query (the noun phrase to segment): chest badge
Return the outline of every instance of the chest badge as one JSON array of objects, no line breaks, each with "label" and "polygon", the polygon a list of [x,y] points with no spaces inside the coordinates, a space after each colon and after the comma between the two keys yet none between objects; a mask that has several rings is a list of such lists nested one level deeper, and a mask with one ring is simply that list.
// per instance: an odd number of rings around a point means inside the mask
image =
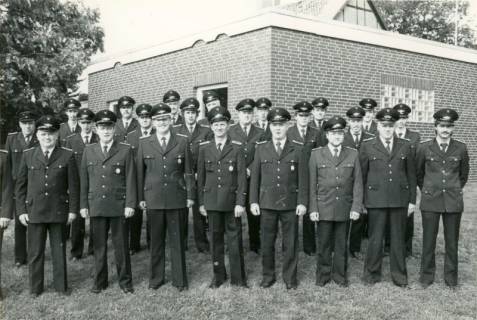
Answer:
[{"label": "chest badge", "polygon": [[182,162],[181,158],[177,158],[179,159],[177,160],[178,164],[181,164]]},{"label": "chest badge", "polygon": [[235,169],[234,168],[231,164],[229,167],[229,171],[231,172]]},{"label": "chest badge", "polygon": [[292,172],[293,171],[295,170],[295,166],[292,164],[290,168]]},{"label": "chest badge", "polygon": [[116,174],[120,174],[121,172],[120,168],[116,168],[115,172]]}]

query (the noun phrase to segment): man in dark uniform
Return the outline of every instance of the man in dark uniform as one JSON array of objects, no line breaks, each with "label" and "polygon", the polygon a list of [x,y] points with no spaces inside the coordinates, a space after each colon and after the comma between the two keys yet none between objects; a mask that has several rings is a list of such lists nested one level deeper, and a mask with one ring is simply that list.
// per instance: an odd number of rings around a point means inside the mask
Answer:
[{"label": "man in dark uniform", "polygon": [[363,118],[363,127],[365,132],[370,133],[374,135],[377,135],[378,131],[377,130],[377,125],[375,121],[374,122],[375,114],[375,108],[377,107],[377,103],[374,99],[368,98],[363,98],[359,103],[359,104],[365,111],[365,115]]},{"label": "man in dark uniform", "polygon": [[[242,143],[242,148],[244,153],[247,169],[247,178],[250,179],[250,168],[254,158],[256,142],[261,140],[264,133],[264,130],[257,127],[252,124],[253,118],[253,109],[255,106],[255,102],[251,99],[245,99],[236,104],[236,109],[238,112],[239,119],[238,123],[231,126],[228,134],[232,140],[238,141]],[[247,214],[248,227],[250,250],[258,254],[260,249],[260,217],[252,214],[248,209]]]},{"label": "man in dark uniform", "polygon": [[0,150],[0,188],[1,192],[0,199],[1,203],[0,208],[0,301],[3,300],[3,294],[1,284],[1,256],[3,236],[4,231],[8,226],[10,222],[13,218],[14,210],[13,201],[14,203],[14,195],[13,188],[14,188],[11,174],[12,173],[7,157],[8,154],[6,150]]},{"label": "man in dark uniform", "polygon": [[[420,141],[421,137],[419,132],[410,130],[406,126],[408,119],[409,115],[412,111],[410,107],[405,104],[401,103],[393,107],[398,112],[400,117],[396,124],[395,135],[398,137],[409,141],[411,145],[411,150],[415,157]],[[406,257],[412,256],[412,241],[414,233],[414,212],[407,217],[405,240],[406,246]],[[385,247],[385,251],[389,252],[390,237],[389,228],[389,222],[388,224],[386,234]]]},{"label": "man in dark uniform", "polygon": [[17,213],[22,224],[28,227],[29,273],[30,291],[33,296],[39,296],[44,291],[44,275],[45,243],[48,235],[50,241],[53,269],[53,281],[56,292],[67,293],[66,248],[66,225],[71,223],[75,218],[79,208],[79,180],[77,168],[72,150],[57,146],[60,126],[60,121],[56,117],[49,115],[40,118],[37,122],[37,137],[39,141],[39,146],[25,150],[19,168],[16,185],[16,199]]},{"label": "man in dark uniform", "polygon": [[254,123],[254,125],[264,130],[264,134],[263,134],[261,139],[264,140],[269,140],[271,139],[271,135],[270,128],[268,123],[267,118],[268,113],[272,106],[272,102],[267,98],[263,97],[258,99],[257,99],[255,103],[256,113],[255,111],[256,120]]},{"label": "man in dark uniform", "polygon": [[204,115],[205,117],[199,120],[198,124],[202,125],[209,126],[209,124],[207,116],[208,110],[210,110],[216,107],[221,105],[220,99],[217,93],[213,91],[206,91],[203,96],[203,102],[205,110],[204,111]]},{"label": "man in dark uniform", "polygon": [[125,142],[128,133],[132,131],[136,130],[139,125],[137,120],[133,116],[133,108],[135,104],[135,100],[128,96],[124,96],[119,99],[117,104],[122,118],[116,121],[115,130],[115,134],[114,138],[119,142]]},{"label": "man in dark uniform", "polygon": [[173,90],[169,90],[164,94],[163,99],[163,103],[167,104],[171,109],[171,113],[172,125],[179,125],[184,123],[183,117],[181,115],[179,111],[180,101],[180,97],[179,93]]},{"label": "man in dark uniform", "polygon": [[[363,141],[374,137],[374,135],[364,131],[362,123],[365,112],[361,107],[354,106],[347,110],[346,115],[348,119],[349,129],[344,136],[343,146],[351,147],[359,151]],[[367,214],[360,214],[359,219],[351,221],[349,240],[349,250],[350,256],[361,261],[363,258],[361,252],[361,247],[362,237],[367,236]]]},{"label": "man in dark uniform", "polygon": [[[294,105],[293,108],[296,112],[296,124],[287,129],[287,138],[291,141],[297,141],[303,144],[309,158],[312,149],[321,146],[321,129],[313,128],[310,124],[310,118],[313,107],[310,103],[303,101]],[[316,224],[312,220],[311,222],[309,212],[303,216],[302,228],[303,244],[303,251],[308,255],[312,255],[316,253],[316,234],[315,230]]]},{"label": "man in dark uniform", "polygon": [[328,142],[326,139],[326,135],[323,129],[326,122],[325,118],[327,110],[329,103],[327,99],[323,97],[315,98],[311,103],[313,107],[312,111],[313,119],[310,124],[310,126],[318,130],[319,130],[320,136],[318,144],[320,146],[325,146]]},{"label": "man in dark uniform", "polygon": [[378,136],[362,142],[360,153],[360,162],[362,167],[364,190],[364,205],[367,211],[368,217],[369,240],[363,278],[366,283],[373,284],[381,281],[382,274],[383,244],[386,222],[389,218],[391,229],[390,264],[391,276],[393,283],[398,286],[404,287],[408,284],[406,265],[404,240],[407,215],[414,211],[416,198],[416,179],[415,160],[411,150],[410,143],[406,140],[395,137],[394,133],[395,123],[399,117],[398,112],[391,108],[383,108],[376,115],[378,122]]},{"label": "man in dark uniform", "polygon": [[120,288],[125,293],[133,293],[132,278],[128,241],[127,219],[133,216],[137,202],[136,173],[133,151],[130,145],[115,140],[115,125],[117,118],[114,112],[107,110],[101,110],[95,114],[96,130],[100,142],[87,145],[84,150],[81,166],[81,195],[80,212],[83,218],[90,217],[93,238],[95,271],[94,282],[91,292],[96,294],[107,288],[108,284],[107,241],[110,228],[115,257],[115,261]]},{"label": "man in dark uniform", "polygon": [[[19,126],[21,130],[19,132],[9,133],[6,140],[5,148],[8,154],[7,158],[8,164],[12,171],[13,186],[15,186],[19,169],[21,158],[24,150],[38,145],[38,141],[35,134],[35,122],[37,118],[37,114],[29,107],[24,107],[19,110],[18,114]],[[14,202],[13,205],[13,213],[15,221],[14,230],[14,242],[15,264],[17,268],[27,263],[27,228],[19,221]]]},{"label": "man in dark uniform", "polygon": [[65,146],[67,137],[71,136],[71,135],[76,133],[80,133],[81,129],[78,124],[77,115],[78,111],[82,104],[77,100],[72,98],[65,101],[63,109],[67,117],[67,122],[61,124],[59,132],[59,142],[60,146]]},{"label": "man in dark uniform", "polygon": [[269,113],[267,119],[271,125],[272,139],[268,141],[258,142],[252,167],[250,186],[250,204],[252,213],[257,216],[261,215],[262,256],[263,276],[260,286],[266,289],[276,283],[275,268],[275,245],[278,229],[278,223],[281,222],[281,226],[283,241],[283,269],[282,273],[287,289],[295,289],[297,285],[298,245],[298,218],[306,213],[308,201],[308,167],[307,156],[301,143],[291,141],[286,137],[287,123],[292,118],[285,108],[273,108]]},{"label": "man in dark uniform", "polygon": [[198,200],[201,214],[209,217],[210,225],[210,234],[212,250],[213,278],[209,288],[219,288],[227,278],[224,257],[224,233],[226,234],[231,276],[231,285],[247,287],[243,252],[241,216],[245,213],[247,184],[245,159],[241,142],[232,140],[228,135],[230,114],[224,107],[217,107],[209,111],[208,119],[215,138],[211,141],[201,142],[197,167]]},{"label": "man in dark uniform", "polygon": [[[139,145],[139,140],[143,137],[147,137],[155,133],[155,129],[152,125],[152,106],[149,104],[141,104],[137,106],[135,111],[138,119],[139,127],[127,134],[126,141],[131,147],[133,150],[135,161],[137,161],[137,153]],[[141,234],[143,219],[143,210],[137,207],[134,214],[128,221],[129,225],[129,246],[130,254],[133,255],[141,250],[140,239],[141,241]],[[147,238],[148,248],[150,244],[150,237],[149,222],[146,225],[146,240]]]},{"label": "man in dark uniform", "polygon": [[[197,171],[197,163],[200,143],[209,140],[213,137],[213,134],[209,127],[197,124],[197,120],[200,105],[198,100],[194,98],[188,98],[183,101],[180,107],[184,121],[184,123],[173,126],[174,132],[187,136],[192,157],[192,161],[194,176]],[[194,237],[196,246],[199,252],[209,252],[209,242],[207,238],[207,218],[200,214],[198,202],[195,202],[192,208]],[[184,216],[184,224],[185,228],[184,237],[185,237],[184,242],[187,248],[187,242],[189,215],[189,209],[186,208]]]},{"label": "man in dark uniform", "polygon": [[171,253],[172,284],[180,291],[187,289],[188,285],[186,270],[183,217],[184,210],[193,206],[196,193],[193,173],[192,158],[187,136],[171,131],[171,111],[168,105],[161,103],[153,108],[152,117],[156,130],[155,134],[140,140],[137,159],[138,171],[137,175],[140,209],[147,209],[148,219],[150,221],[151,235],[150,251],[151,255],[151,271],[149,285],[151,289],[156,290],[165,283],[165,249],[166,229],[169,236]]},{"label": "man in dark uniform", "polygon": [[459,117],[456,111],[445,107],[434,113],[436,138],[420,144],[417,154],[417,179],[421,194],[420,208],[422,215],[423,239],[420,275],[420,281],[423,287],[427,287],[433,283],[436,269],[435,260],[435,250],[440,218],[442,216],[444,232],[445,247],[444,280],[447,286],[454,288],[458,285],[458,243],[461,217],[464,209],[463,194],[463,189],[468,179],[469,171],[469,157],[466,144],[453,138],[454,123]]},{"label": "man in dark uniform", "polygon": [[[86,145],[98,142],[99,140],[98,136],[93,131],[94,112],[89,109],[80,109],[77,116],[80,129],[81,127],[81,132],[72,135],[67,138],[65,143],[66,147],[73,150],[74,155],[77,166],[78,172],[80,172],[82,158],[84,149]],[[85,219],[79,215],[71,224],[71,259],[75,261],[82,258],[84,248],[85,228]],[[88,247],[88,254],[93,254],[93,243],[92,241],[91,226]]]},{"label": "man in dark uniform", "polygon": [[312,151],[309,163],[310,189],[310,203],[309,208],[311,220],[318,222],[319,242],[317,260],[316,284],[323,287],[331,280],[342,286],[348,286],[347,271],[347,240],[350,220],[356,221],[359,217],[362,208],[363,190],[361,169],[359,161],[359,154],[356,149],[342,145],[345,133],[346,122],[343,118],[335,116],[328,120],[324,127],[327,136],[328,146],[316,148]]}]

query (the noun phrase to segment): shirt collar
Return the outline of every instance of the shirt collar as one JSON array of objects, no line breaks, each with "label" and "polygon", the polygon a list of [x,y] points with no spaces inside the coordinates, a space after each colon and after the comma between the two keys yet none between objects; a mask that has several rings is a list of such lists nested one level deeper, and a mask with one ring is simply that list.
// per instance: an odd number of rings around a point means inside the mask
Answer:
[{"label": "shirt collar", "polygon": [[[381,136],[379,136],[380,139],[383,145],[385,146],[387,145],[386,142],[387,139],[385,139]],[[390,146],[392,149],[393,144],[393,140],[394,140],[392,136],[389,140],[390,142]]]},{"label": "shirt collar", "polygon": [[170,135],[171,137],[170,131],[168,131],[167,134],[163,135],[161,135],[158,133],[157,132],[157,136],[159,140],[160,142],[162,138],[166,138],[166,142],[168,142],[170,139]]},{"label": "shirt collar", "polygon": [[101,142],[100,145],[101,143],[101,149],[103,150],[106,145],[108,151],[109,151],[114,141],[114,140],[110,141],[109,143],[105,143]]},{"label": "shirt collar", "polygon": [[338,149],[338,155],[340,154],[342,147],[342,145],[340,145],[336,147],[332,145],[330,144],[332,143],[328,143],[328,145],[327,145],[332,155],[334,155],[335,151],[335,149]]},{"label": "shirt collar", "polygon": [[286,137],[281,140],[273,139],[272,138],[273,144],[276,148],[276,145],[279,141],[282,148],[283,148],[286,143],[287,139]]},{"label": "shirt collar", "polygon": [[436,141],[439,146],[443,143],[446,143],[449,147],[450,141],[450,139],[449,139],[446,141],[442,140],[440,137],[436,136]]},{"label": "shirt collar", "polygon": [[55,148],[55,146],[48,148],[43,148],[41,147],[42,152],[44,155],[47,150],[49,155],[50,155],[50,157],[53,152]]}]

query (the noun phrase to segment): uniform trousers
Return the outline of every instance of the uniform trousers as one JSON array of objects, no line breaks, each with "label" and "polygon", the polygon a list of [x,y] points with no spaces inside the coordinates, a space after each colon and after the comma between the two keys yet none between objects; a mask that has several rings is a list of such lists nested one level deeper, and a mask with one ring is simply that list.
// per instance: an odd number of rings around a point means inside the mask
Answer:
[{"label": "uniform trousers", "polygon": [[310,215],[311,214],[307,213],[303,216],[302,224],[303,242],[303,251],[308,254],[315,253],[316,251],[316,223],[310,220]]},{"label": "uniform trousers", "polygon": [[[407,217],[405,234],[405,238],[406,256],[411,256],[412,254],[412,243],[414,232],[414,212]],[[385,252],[389,251],[390,241],[390,227],[389,222],[386,227],[385,242]]]},{"label": "uniform trousers", "polygon": [[[250,210],[250,206],[246,206],[247,219],[248,227],[249,242],[250,250],[255,251],[260,250],[261,246],[261,235],[260,237],[261,229],[261,217],[253,215]],[[249,203],[249,187],[247,187],[247,190],[246,203]],[[249,185],[249,179],[247,179],[247,186]]]},{"label": "uniform trousers", "polygon": [[367,223],[368,218],[366,214],[360,214],[360,215],[359,219],[351,221],[350,225],[349,244],[349,251],[354,253],[356,252],[360,252],[361,250],[361,246],[362,238],[365,236]]},{"label": "uniform trousers", "polygon": [[129,249],[135,251],[139,251],[141,248],[140,244],[142,227],[143,221],[143,212],[140,208],[136,208],[134,215],[132,217],[128,219],[129,229]]},{"label": "uniform trousers", "polygon": [[[19,219],[19,215],[15,214],[14,233],[14,247],[15,263],[25,264],[27,261],[27,227],[22,224]],[[16,212],[15,204],[13,204],[13,212]],[[15,185],[15,182],[12,184]]]},{"label": "uniform trousers", "polygon": [[[84,240],[86,232],[85,225],[86,219],[82,218],[81,216],[77,215],[76,220],[75,218],[71,224],[71,257],[81,258],[83,254],[84,248]],[[88,244],[88,253],[93,252],[93,245],[91,227],[90,225],[90,232]]]},{"label": "uniform trousers", "polygon": [[199,206],[198,202],[194,202],[192,209],[193,217],[193,227],[195,243],[198,251],[203,252],[208,252],[210,249],[209,241],[207,237],[206,227],[207,225],[207,218],[201,214],[200,214],[199,210]]}]

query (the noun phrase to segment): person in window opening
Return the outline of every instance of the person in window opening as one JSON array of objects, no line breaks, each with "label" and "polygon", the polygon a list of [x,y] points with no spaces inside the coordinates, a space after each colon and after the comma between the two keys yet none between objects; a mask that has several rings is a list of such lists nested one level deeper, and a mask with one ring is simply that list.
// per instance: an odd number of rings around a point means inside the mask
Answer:
[{"label": "person in window opening", "polygon": [[163,99],[163,103],[167,104],[171,109],[171,113],[172,125],[176,125],[183,124],[184,120],[180,112],[179,113],[180,100],[180,96],[178,92],[173,90],[169,90],[164,94]]},{"label": "person in window opening", "polygon": [[268,113],[272,107],[272,103],[268,98],[264,97],[257,99],[255,103],[255,120],[254,125],[260,128],[265,131],[261,139],[264,140],[270,140],[271,138],[271,134],[269,124],[267,120],[267,117]]},{"label": "person in window opening", "polygon": [[115,128],[115,134],[114,138],[119,142],[125,142],[128,133],[132,131],[136,130],[139,125],[137,120],[133,116],[133,109],[136,102],[132,97],[128,96],[122,96],[118,101],[117,105],[119,109],[121,115],[121,119],[118,121],[116,121]]},{"label": "person in window opening", "polygon": [[219,96],[215,91],[212,91],[208,90],[210,91],[205,91],[202,98],[205,109],[205,117],[199,120],[198,123],[201,125],[210,126],[207,115],[208,111],[216,107],[221,106],[221,102]]},{"label": "person in window opening", "polygon": [[375,135],[378,134],[377,125],[375,121],[374,122],[375,116],[375,108],[377,107],[377,103],[374,99],[368,98],[363,98],[359,103],[359,104],[365,111],[365,115],[363,118],[363,127],[365,132],[370,133]]}]

